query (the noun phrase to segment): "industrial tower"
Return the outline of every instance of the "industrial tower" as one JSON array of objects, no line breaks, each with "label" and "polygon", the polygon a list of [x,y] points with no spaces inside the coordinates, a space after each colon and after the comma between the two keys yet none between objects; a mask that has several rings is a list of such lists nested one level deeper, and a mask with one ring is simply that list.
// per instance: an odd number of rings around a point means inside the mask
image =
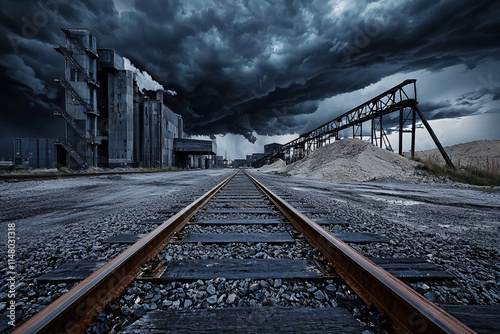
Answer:
[{"label": "industrial tower", "polygon": [[71,29],[63,28],[66,37],[64,46],[57,44],[54,49],[65,57],[65,76],[56,79],[65,89],[65,110],[55,111],[55,115],[63,118],[66,122],[66,139],[60,139],[55,142],[64,148],[66,155],[66,164],[72,167],[82,167],[97,166],[98,160],[98,147],[101,143],[101,139],[98,135],[98,115],[96,89],[100,87],[96,78],[98,57],[95,38],[88,29]]}]

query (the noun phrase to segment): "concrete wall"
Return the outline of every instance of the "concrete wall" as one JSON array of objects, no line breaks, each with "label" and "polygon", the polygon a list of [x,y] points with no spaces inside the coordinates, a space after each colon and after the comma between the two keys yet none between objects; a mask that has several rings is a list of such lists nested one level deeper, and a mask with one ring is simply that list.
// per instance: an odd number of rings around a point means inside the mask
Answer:
[{"label": "concrete wall", "polygon": [[108,143],[108,157],[109,167],[129,165],[133,165],[134,135],[133,95],[133,72],[122,70],[108,73],[108,79],[107,83],[108,87],[108,134],[109,138]]},{"label": "concrete wall", "polygon": [[141,114],[141,125],[142,131],[140,152],[141,150],[140,161],[140,165],[143,167],[158,167],[158,155],[157,148],[158,144],[156,139],[158,131],[158,105],[157,101],[145,101],[142,103]]},{"label": "concrete wall", "polygon": [[164,153],[162,148],[163,144],[162,135],[166,130],[166,125],[161,123],[162,117],[162,103],[155,100],[143,100],[141,108],[141,122],[140,127],[142,128],[141,143],[140,165],[147,168],[154,167],[161,167],[163,164]]},{"label": "concrete wall", "polygon": [[166,132],[164,133],[164,137],[165,143],[164,141],[165,166],[174,166],[174,139],[179,137],[180,132],[182,135],[182,131],[179,131],[179,115],[176,114],[170,109],[164,105],[163,114],[166,126]]}]

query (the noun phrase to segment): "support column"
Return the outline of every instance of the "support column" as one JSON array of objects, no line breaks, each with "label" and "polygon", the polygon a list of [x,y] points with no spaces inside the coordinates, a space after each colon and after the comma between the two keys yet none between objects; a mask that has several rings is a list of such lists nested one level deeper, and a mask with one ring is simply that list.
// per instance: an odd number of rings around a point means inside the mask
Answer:
[{"label": "support column", "polygon": [[383,144],[383,129],[382,116],[380,116],[380,125],[379,123],[380,129],[380,139],[379,137],[380,143],[380,148],[382,148]]},{"label": "support column", "polygon": [[403,149],[402,144],[403,146],[403,110],[401,107],[400,111],[399,122],[399,146],[398,151],[399,155],[402,155]]},{"label": "support column", "polygon": [[415,146],[416,128],[416,112],[414,108],[412,108],[412,130],[411,149],[411,158],[413,159],[415,156]]},{"label": "support column", "polygon": [[414,108],[418,114],[423,123],[425,127],[428,131],[437,147],[449,167],[455,169],[455,168],[451,160],[442,146],[434,132],[425,118],[417,106],[414,106]]},{"label": "support column", "polygon": [[375,130],[375,123],[373,118],[371,121],[371,144],[375,143],[374,142]]}]

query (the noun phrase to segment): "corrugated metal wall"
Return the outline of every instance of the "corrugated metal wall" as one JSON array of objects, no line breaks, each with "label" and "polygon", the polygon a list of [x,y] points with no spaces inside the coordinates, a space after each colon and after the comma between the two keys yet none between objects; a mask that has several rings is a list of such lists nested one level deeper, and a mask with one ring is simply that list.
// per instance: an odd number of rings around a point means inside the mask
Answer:
[{"label": "corrugated metal wall", "polygon": [[44,168],[56,168],[57,164],[56,159],[56,150],[54,142],[54,138],[18,138],[14,140],[14,154],[16,163],[26,166],[31,169]]}]

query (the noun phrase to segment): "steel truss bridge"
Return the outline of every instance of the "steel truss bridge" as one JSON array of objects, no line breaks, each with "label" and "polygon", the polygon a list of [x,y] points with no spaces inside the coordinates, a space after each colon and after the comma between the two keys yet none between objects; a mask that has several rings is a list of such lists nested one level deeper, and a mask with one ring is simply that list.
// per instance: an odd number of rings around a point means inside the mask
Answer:
[{"label": "steel truss bridge", "polygon": [[332,140],[339,140],[341,131],[352,128],[352,137],[363,139],[369,136],[363,134],[363,126],[371,127],[369,138],[372,144],[393,151],[383,125],[383,116],[399,112],[399,124],[398,128],[399,136],[399,154],[403,156],[403,133],[411,133],[411,155],[413,159],[415,152],[415,142],[416,122],[417,114],[449,167],[454,168],[453,164],[427,121],[417,105],[416,79],[409,79],[390,89],[327,123],[301,135],[296,139],[285,144],[279,149],[253,162],[252,166],[257,168],[273,162],[278,159],[283,159],[287,164],[301,159],[314,150],[332,142]]}]

